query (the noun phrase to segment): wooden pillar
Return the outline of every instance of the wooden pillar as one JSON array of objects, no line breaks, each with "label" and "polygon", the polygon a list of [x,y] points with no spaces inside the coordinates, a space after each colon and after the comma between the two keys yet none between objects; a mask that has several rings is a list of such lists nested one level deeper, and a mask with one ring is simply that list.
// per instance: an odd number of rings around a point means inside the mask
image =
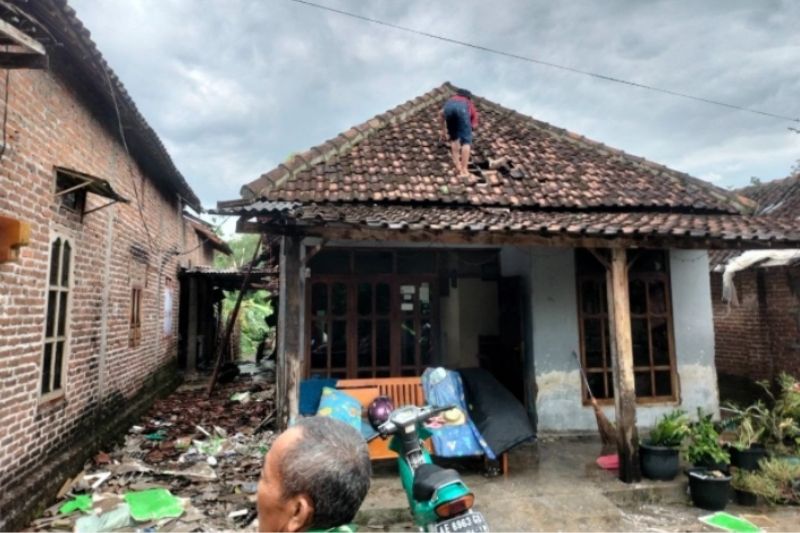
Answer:
[{"label": "wooden pillar", "polygon": [[276,373],[277,395],[277,421],[280,429],[285,429],[299,415],[299,383],[302,375],[303,345],[302,341],[304,321],[303,317],[305,286],[305,279],[301,255],[302,242],[300,237],[286,236],[281,240],[279,313],[278,322],[278,352]]},{"label": "wooden pillar", "polygon": [[191,373],[196,372],[198,355],[197,351],[198,347],[198,326],[199,312],[198,307],[199,303],[198,286],[198,280],[196,276],[188,276],[188,288],[189,290],[187,312],[187,328],[186,353],[186,372]]},{"label": "wooden pillar", "polygon": [[628,267],[625,248],[612,248],[611,253],[611,261],[607,273],[607,291],[608,297],[610,341],[613,361],[616,418],[618,450],[620,460],[619,477],[623,482],[629,483],[641,480],[638,443],[638,435],[636,425],[636,402],[633,366],[633,355],[629,295]]}]

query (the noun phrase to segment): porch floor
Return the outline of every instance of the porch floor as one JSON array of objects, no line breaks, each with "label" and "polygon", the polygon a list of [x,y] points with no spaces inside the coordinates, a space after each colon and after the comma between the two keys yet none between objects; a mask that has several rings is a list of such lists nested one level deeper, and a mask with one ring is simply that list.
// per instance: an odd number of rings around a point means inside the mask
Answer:
[{"label": "porch floor", "polygon": [[[688,499],[686,477],[680,476],[671,482],[644,481],[637,484],[628,485],[617,480],[615,472],[602,471],[594,462],[601,449],[600,440],[571,438],[544,439],[535,444],[521,446],[510,453],[508,477],[485,478],[478,462],[447,464],[458,469],[476,497],[475,508],[484,514],[492,531],[715,531],[699,521],[698,517],[711,513],[693,507]],[[376,466],[370,491],[356,520],[363,530],[414,530],[394,464],[380,464]],[[769,531],[795,530],[800,522],[800,509],[785,507],[740,507],[731,504],[726,511],[746,518]]]}]

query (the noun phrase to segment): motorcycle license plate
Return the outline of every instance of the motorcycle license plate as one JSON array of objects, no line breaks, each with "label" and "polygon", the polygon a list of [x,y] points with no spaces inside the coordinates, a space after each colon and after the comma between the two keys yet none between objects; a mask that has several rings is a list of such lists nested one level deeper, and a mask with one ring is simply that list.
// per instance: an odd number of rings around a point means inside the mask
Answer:
[{"label": "motorcycle license plate", "polygon": [[436,532],[443,532],[452,533],[461,532],[489,532],[488,526],[484,517],[480,512],[469,512],[447,520],[436,523]]}]

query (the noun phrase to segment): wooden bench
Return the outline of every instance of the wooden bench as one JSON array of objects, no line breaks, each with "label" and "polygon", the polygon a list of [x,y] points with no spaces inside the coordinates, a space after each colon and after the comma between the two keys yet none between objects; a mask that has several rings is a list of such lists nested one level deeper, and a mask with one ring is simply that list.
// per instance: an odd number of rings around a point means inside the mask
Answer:
[{"label": "wooden bench", "polygon": [[[376,378],[344,379],[337,382],[336,388],[345,391],[350,395],[358,400],[365,410],[377,396],[387,396],[391,398],[395,406],[414,405],[421,407],[426,403],[420,377],[398,377],[396,378]],[[389,439],[375,438],[369,444],[369,453],[372,460],[394,459],[398,455],[388,448]],[[506,475],[508,471],[508,460],[507,453],[503,453],[499,458],[501,474]],[[432,452],[434,448],[429,438],[424,443],[427,449]]]}]

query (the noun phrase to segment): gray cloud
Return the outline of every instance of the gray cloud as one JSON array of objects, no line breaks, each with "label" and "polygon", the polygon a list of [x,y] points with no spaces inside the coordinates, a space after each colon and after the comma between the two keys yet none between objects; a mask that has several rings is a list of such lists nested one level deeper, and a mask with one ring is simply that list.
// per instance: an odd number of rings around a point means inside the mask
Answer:
[{"label": "gray cloud", "polygon": [[[800,153],[800,136],[787,131],[787,123],[579,76],[412,35],[280,0],[148,0],[122,1],[72,0],[73,5],[148,120],[160,135],[205,205],[238,197],[238,188],[295,152],[301,151],[448,80],[540,119],[725,186],[742,186],[753,176],[769,179],[785,176]],[[450,37],[618,77],[798,117],[800,35],[794,26],[800,18],[800,3],[791,0],[707,2],[681,1],[546,2],[461,0],[382,2],[319,0],[325,4]]]}]

